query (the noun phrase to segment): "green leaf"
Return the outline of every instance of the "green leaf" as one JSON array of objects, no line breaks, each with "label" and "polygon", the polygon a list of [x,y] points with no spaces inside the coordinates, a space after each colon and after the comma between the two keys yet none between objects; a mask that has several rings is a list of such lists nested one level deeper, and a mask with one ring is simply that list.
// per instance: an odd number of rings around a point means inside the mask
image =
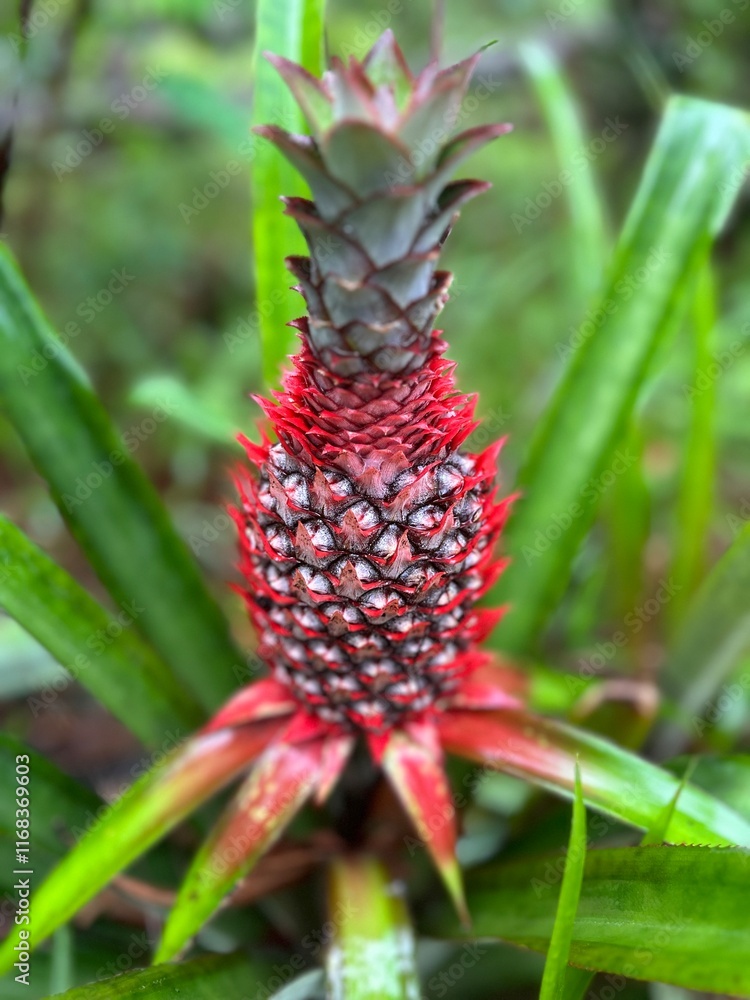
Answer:
[{"label": "green leaf", "polygon": [[[611,594],[609,605],[612,621],[623,621],[638,605],[643,591],[645,558],[644,550],[650,538],[651,526],[650,510],[651,498],[644,471],[644,461],[646,446],[645,436],[636,415],[622,438],[622,448],[634,457],[633,463],[613,484],[603,503],[603,519],[605,523],[608,579],[607,591]],[[634,649],[639,640],[633,636],[628,645],[628,651],[635,662],[638,654]],[[597,627],[601,619],[601,610],[598,600],[594,613]]]},{"label": "green leaf", "polygon": [[[98,796],[66,775],[41,755],[7,734],[0,734],[0,774],[7,776],[14,774],[17,758],[28,759],[31,789],[30,846],[29,855],[33,860],[35,879],[40,880],[65,853],[73,836],[95,822],[99,810],[106,808]],[[0,883],[3,889],[9,889],[14,880],[12,872],[17,868],[15,850],[15,797],[9,794],[0,796]]]},{"label": "green leaf", "polygon": [[[566,982],[568,978],[569,960],[574,931],[574,923],[580,895],[586,854],[586,818],[579,766],[576,762],[575,775],[575,790],[571,831],[558,903],[540,991],[540,1000],[564,1000],[566,993]],[[573,984],[577,985],[580,978],[575,972],[571,978]]]},{"label": "green leaf", "polygon": [[[0,246],[0,400],[39,473],[48,481],[54,501],[118,605],[136,600],[144,609],[137,626],[180,680],[210,709],[216,707],[232,690],[234,665],[241,662],[229,639],[227,624],[206,590],[195,562],[175,532],[158,495],[130,455],[141,443],[136,433],[121,441],[80,367],[53,332],[29,292],[7,248]],[[138,424],[144,435],[153,432],[170,413],[165,408]]]},{"label": "green leaf", "polygon": [[[168,668],[134,632],[132,627],[146,608],[134,601],[124,604],[117,616],[112,616],[60,567],[29,541],[17,527],[0,514],[0,606],[14,618],[68,670],[71,677],[80,681],[121,721],[147,745],[159,747],[170,733],[181,739],[200,724],[202,716],[200,705],[185,692]],[[41,695],[30,700],[37,712],[44,712],[70,681],[63,677],[63,682],[47,688]]]},{"label": "green leaf", "polygon": [[514,560],[501,579],[496,597],[514,604],[495,635],[498,645],[518,651],[531,644],[565,588],[573,560],[601,498],[611,481],[631,464],[628,455],[616,452],[657,348],[678,319],[678,308],[693,284],[697,268],[712,237],[718,232],[737,192],[725,183],[750,155],[750,131],[746,114],[728,107],[683,97],[670,101],[637,194],[617,246],[598,307],[586,318],[592,333],[578,349],[545,416],[519,482],[523,495],[508,526],[507,545]]},{"label": "green leaf", "polygon": [[[692,989],[743,996],[750,992],[750,936],[747,932],[747,901],[750,890],[750,854],[747,850],[681,847],[646,847],[594,850],[587,854],[570,955],[573,964],[638,979],[671,983]],[[468,898],[473,920],[472,937],[493,937],[541,951],[548,950],[554,926],[563,860],[559,855],[545,855],[537,858],[475,869],[467,875]],[[429,917],[428,933],[465,938],[468,932],[458,925],[445,905]]]},{"label": "green leaf", "polygon": [[[184,818],[243,771],[265,745],[275,725],[269,723],[225,730],[199,735],[176,749],[141,778],[107,809],[98,813],[84,835],[39,888],[32,892],[29,930],[32,947],[36,947],[98,893],[115,876],[146,851]],[[13,964],[19,928],[15,926],[0,946],[0,973]]]},{"label": "green leaf", "polygon": [[[293,347],[295,337],[284,325],[305,311],[298,294],[288,290],[292,280],[284,265],[285,256],[304,253],[304,242],[294,222],[282,213],[280,197],[302,195],[307,192],[299,175],[270,143],[264,141],[259,144],[252,170],[253,213],[252,218],[256,296],[263,353],[263,370],[266,381],[273,386],[278,380],[280,366]],[[318,72],[321,62],[324,0],[292,0],[282,5],[275,0],[258,0],[256,20],[255,77],[253,125],[274,124],[294,133],[304,130],[301,112],[275,68],[262,57],[262,52],[269,51],[303,65],[312,72]]]},{"label": "green leaf", "polygon": [[257,763],[196,855],[182,884],[175,904],[166,923],[154,960],[158,963],[170,961],[182,953],[192,939],[217,910],[226,896],[251,869],[299,811],[314,788],[319,772],[319,752],[304,747],[282,745],[270,747]]},{"label": "green leaf", "polygon": [[172,375],[149,376],[138,381],[130,393],[129,400],[132,404],[141,407],[154,407],[167,401],[174,413],[174,419],[187,429],[209,441],[225,446],[235,446],[238,428],[221,413],[216,412],[195,394],[193,390]]},{"label": "green leaf", "polygon": [[575,284],[582,304],[598,289],[608,248],[603,205],[590,160],[580,155],[580,150],[586,146],[586,138],[574,96],[551,50],[539,43],[528,43],[521,46],[522,59],[533,83],[554,143],[560,172],[570,175],[570,181],[564,185],[571,216],[570,256]]},{"label": "green leaf", "polygon": [[68,926],[60,928],[55,934],[52,943],[52,957],[50,975],[50,994],[60,993],[70,988],[74,981],[74,943],[72,930]]},{"label": "green leaf", "polygon": [[300,58],[300,64],[314,76],[321,76],[324,69],[324,61],[325,57],[324,44],[325,0],[304,0],[302,15]]},{"label": "green leaf", "polygon": [[[663,814],[681,784],[672,774],[600,737],[560,723],[515,710],[504,710],[491,713],[446,713],[440,721],[441,741],[446,750],[515,775],[567,796],[572,793],[575,760],[579,761],[585,802],[590,807],[644,830],[651,828]],[[686,784],[676,804],[666,837],[672,843],[710,844],[720,846],[732,844],[750,845],[750,823],[724,804],[700,789]]]},{"label": "green leaf", "polygon": [[192,1000],[225,1000],[229,997],[260,995],[262,990],[267,990],[266,983],[272,977],[272,971],[267,965],[240,955],[207,957],[176,965],[144,969],[74,989],[59,995],[61,1000],[114,1000],[136,996],[149,1000],[171,1000],[183,996]]},{"label": "green leaf", "polygon": [[414,937],[403,898],[379,862],[371,858],[355,857],[336,861],[331,869],[329,884],[329,910],[335,933],[327,957],[328,995],[346,1000],[408,1000],[420,994],[415,962]]},{"label": "green leaf", "polygon": [[700,726],[696,730],[696,723],[703,723],[706,729],[711,723],[710,713],[718,708],[711,703],[712,696],[750,645],[750,525],[745,525],[730,547],[714,567],[689,606],[683,625],[676,637],[674,646],[668,654],[660,675],[664,689],[675,701],[691,727],[691,732],[701,736]]},{"label": "green leaf", "polygon": [[680,783],[670,801],[665,807],[662,812],[648,828],[641,841],[641,846],[660,845],[668,840],[667,834],[672,822],[679,799],[694,769],[694,762],[689,759],[681,777]]},{"label": "green leaf", "polygon": [[712,795],[724,802],[750,822],[750,755],[736,754],[734,755],[700,755],[693,757],[680,757],[664,765],[677,774],[684,773],[690,767],[690,780],[696,785],[710,791]]},{"label": "green leaf", "polygon": [[680,587],[669,605],[670,621],[678,623],[683,619],[686,606],[704,574],[706,555],[706,542],[709,532],[715,477],[714,419],[717,386],[712,378],[708,385],[698,388],[696,384],[714,361],[716,314],[716,297],[711,267],[707,262],[700,271],[691,310],[691,325],[694,338],[693,390],[683,401],[690,409],[689,429],[684,455],[674,539],[675,552],[670,576]]}]

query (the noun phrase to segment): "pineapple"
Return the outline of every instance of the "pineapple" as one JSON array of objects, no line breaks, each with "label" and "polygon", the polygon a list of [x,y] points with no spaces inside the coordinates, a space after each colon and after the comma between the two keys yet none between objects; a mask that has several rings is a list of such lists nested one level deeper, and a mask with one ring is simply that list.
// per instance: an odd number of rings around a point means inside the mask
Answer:
[{"label": "pineapple", "polygon": [[479,181],[448,181],[463,157],[508,129],[504,126],[479,127],[449,140],[477,56],[441,72],[433,61],[415,79],[390,33],[384,34],[362,63],[337,61],[321,82],[287,60],[270,56],[307,116],[312,136],[292,135],[273,125],[259,128],[306,178],[315,199],[286,198],[286,210],[301,228],[311,255],[287,259],[309,314],[296,322],[303,346],[273,403],[261,401],[278,443],[244,444],[260,476],[242,475],[242,504],[238,516],[250,614],[260,636],[260,655],[302,708],[344,731],[378,736],[449,703],[463,681],[488,659],[476,647],[498,620],[499,612],[474,607],[503,568],[493,553],[509,504],[495,502],[495,462],[499,444],[476,456],[460,449],[474,427],[474,399],[456,392],[452,365],[442,358],[446,346],[432,324],[446,301],[452,274],[438,269],[440,251],[461,205],[488,187]]},{"label": "pineapple", "polygon": [[[277,719],[276,735],[234,810],[204,856],[218,857],[249,816],[263,804],[264,787],[288,788],[295,803],[314,792],[322,802],[337,779],[357,738],[364,737],[424,839],[460,912],[464,911],[450,792],[442,767],[441,725],[459,752],[467,711],[515,707],[524,681],[477,648],[501,615],[475,606],[503,569],[494,552],[512,498],[496,501],[497,444],[476,455],[461,448],[475,426],[473,398],[459,393],[435,321],[447,298],[451,274],[438,269],[440,251],[463,203],[488,188],[483,182],[448,180],[464,157],[509,129],[506,125],[481,126],[449,138],[478,55],[441,72],[434,60],[415,78],[390,32],[385,32],[362,62],[335,60],[321,81],[279,56],[269,55],[308,119],[311,136],[293,135],[273,125],[257,128],[303,174],[314,199],[286,198],[286,212],[298,222],[311,256],[287,258],[308,314],[295,322],[302,346],[273,401],[259,400],[277,440],[242,441],[257,474],[244,467],[237,476],[242,504],[232,511],[239,528],[245,598],[272,676],[240,692],[212,721],[209,732]],[[294,812],[286,809],[272,824],[275,832]]]}]

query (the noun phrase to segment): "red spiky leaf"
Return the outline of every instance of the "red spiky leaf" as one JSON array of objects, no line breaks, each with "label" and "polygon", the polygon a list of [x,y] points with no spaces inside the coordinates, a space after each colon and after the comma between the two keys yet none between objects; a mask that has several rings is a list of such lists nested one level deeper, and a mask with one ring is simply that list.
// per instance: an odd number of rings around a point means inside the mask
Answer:
[{"label": "red spiky leaf", "polygon": [[422,726],[393,732],[388,739],[381,757],[381,764],[403,806],[413,823],[419,837],[432,858],[462,919],[468,921],[460,869],[455,856],[456,835],[456,808],[443,766],[441,750],[436,738],[431,738],[431,727]]},{"label": "red spiky leaf", "polygon": [[161,962],[175,958],[185,949],[194,935],[212,915],[227,895],[250,870],[258,859],[280,835],[311,794],[318,779],[323,749],[322,740],[301,746],[273,743],[264,753],[199,851],[181,887],[178,898],[166,924],[155,960]]}]

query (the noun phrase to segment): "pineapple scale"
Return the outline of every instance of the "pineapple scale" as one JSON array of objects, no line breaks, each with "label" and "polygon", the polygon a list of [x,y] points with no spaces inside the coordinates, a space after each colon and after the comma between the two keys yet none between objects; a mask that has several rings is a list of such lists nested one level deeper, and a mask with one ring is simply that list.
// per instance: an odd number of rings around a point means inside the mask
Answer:
[{"label": "pineapple scale", "polygon": [[245,598],[260,639],[259,654],[300,703],[325,720],[351,730],[384,731],[410,715],[441,708],[465,676],[487,659],[476,647],[496,622],[499,612],[474,607],[501,571],[493,552],[507,512],[507,502],[495,502],[495,446],[476,456],[457,447],[474,428],[471,399],[454,394],[452,368],[438,357],[444,345],[434,337],[433,356],[418,378],[382,376],[365,384],[320,370],[306,345],[275,404],[264,404],[279,441],[261,446],[244,442],[261,475],[241,475],[241,567],[248,582]]}]

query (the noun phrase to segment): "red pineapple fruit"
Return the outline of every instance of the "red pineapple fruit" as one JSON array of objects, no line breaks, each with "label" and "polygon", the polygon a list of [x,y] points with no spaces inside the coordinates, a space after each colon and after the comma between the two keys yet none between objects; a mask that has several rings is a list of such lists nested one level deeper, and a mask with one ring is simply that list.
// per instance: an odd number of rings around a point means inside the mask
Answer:
[{"label": "red pineapple fruit", "polygon": [[358,737],[364,737],[423,839],[461,913],[466,913],[455,852],[456,826],[442,756],[444,747],[483,760],[492,754],[486,727],[472,737],[473,714],[519,709],[524,679],[477,648],[501,614],[475,607],[503,569],[494,552],[510,502],[496,500],[496,459],[499,443],[476,455],[461,448],[474,428],[474,398],[459,394],[434,321],[447,299],[451,275],[437,268],[440,252],[461,205],[489,186],[476,180],[449,181],[461,160],[510,128],[488,124],[449,138],[478,55],[442,71],[434,60],[415,78],[390,32],[386,32],[363,60],[335,61],[320,81],[286,59],[269,55],[308,119],[310,136],[292,135],[273,125],[257,129],[297,167],[309,184],[314,199],[287,198],[285,207],[305,236],[311,255],[287,260],[309,314],[295,322],[303,344],[273,401],[259,400],[277,441],[243,442],[256,471],[243,467],[237,475],[242,504],[233,513],[239,529],[246,599],[270,676],[241,690],[213,719],[198,740],[224,735],[233,768],[237,738],[260,734],[247,756],[259,758],[229,809],[196,858],[164,933],[157,959],[172,957],[310,797],[323,802],[340,775]]},{"label": "red pineapple fruit", "polygon": [[[277,442],[243,443],[259,474],[240,472],[241,509],[235,513],[240,533],[246,600],[279,695],[296,707],[295,728],[283,738],[349,747],[357,733],[365,736],[413,814],[438,779],[424,770],[439,762],[437,717],[467,700],[490,675],[489,656],[477,647],[498,620],[500,612],[475,607],[503,569],[494,552],[510,501],[496,501],[496,444],[477,456],[461,448],[474,427],[474,398],[459,394],[434,321],[445,303],[452,275],[438,269],[440,252],[461,205],[489,186],[476,180],[449,181],[456,166],[470,153],[509,128],[486,125],[449,138],[478,55],[441,72],[434,61],[414,78],[391,34],[386,32],[361,63],[337,61],[320,82],[286,59],[270,56],[306,115],[311,136],[292,135],[273,125],[258,128],[304,175],[315,199],[287,198],[285,206],[304,234],[311,256],[287,259],[309,313],[295,322],[303,345],[273,402],[260,400]],[[509,705],[510,692],[493,688],[492,705]],[[346,753],[336,753],[337,770]]]},{"label": "red pineapple fruit", "polygon": [[476,57],[441,72],[433,62],[414,79],[390,33],[386,33],[362,62],[335,63],[321,82],[280,57],[271,57],[307,116],[312,136],[293,136],[272,125],[258,129],[306,176],[315,200],[286,199],[287,209],[305,235],[311,256],[287,260],[307,304],[308,316],[296,322],[303,344],[275,404],[261,401],[279,443],[244,444],[261,476],[242,475],[243,502],[239,520],[248,607],[260,637],[260,654],[303,711],[345,733],[367,733],[376,752],[393,729],[441,710],[487,657],[475,648],[500,615],[474,606],[502,570],[493,553],[508,505],[495,503],[495,446],[478,456],[459,450],[474,427],[472,398],[456,393],[452,365],[441,358],[445,346],[432,326],[447,297],[451,274],[436,269],[441,247],[462,203],[488,186],[478,181],[446,183],[456,164],[468,153],[508,128],[492,126],[473,130],[442,146],[435,141],[455,121]]}]

